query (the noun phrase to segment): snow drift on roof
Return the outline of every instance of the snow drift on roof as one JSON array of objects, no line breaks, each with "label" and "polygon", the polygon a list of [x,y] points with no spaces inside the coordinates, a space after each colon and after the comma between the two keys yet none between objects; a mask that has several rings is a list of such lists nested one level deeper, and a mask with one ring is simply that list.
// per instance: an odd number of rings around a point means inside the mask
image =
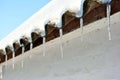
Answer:
[{"label": "snow drift on roof", "polygon": [[3,48],[10,44],[11,45],[14,41],[15,40],[19,40],[21,36],[22,37],[24,35],[30,37],[31,31],[36,28],[37,28],[41,29],[39,30],[43,32],[45,31],[44,27],[45,25],[48,21],[55,22],[57,26],[57,27],[61,27],[61,17],[63,13],[64,15],[64,12],[68,10],[76,12],[79,12],[81,3],[84,0],[53,0],[50,2],[40,10],[31,17],[21,25],[15,30],[2,40],[0,42],[0,48]]}]

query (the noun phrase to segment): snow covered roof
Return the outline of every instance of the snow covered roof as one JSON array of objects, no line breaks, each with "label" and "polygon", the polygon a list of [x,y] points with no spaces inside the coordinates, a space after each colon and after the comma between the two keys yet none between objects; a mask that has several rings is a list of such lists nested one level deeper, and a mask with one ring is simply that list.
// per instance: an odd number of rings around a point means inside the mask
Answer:
[{"label": "snow covered roof", "polygon": [[15,41],[20,39],[21,37],[25,35],[26,36],[30,37],[31,33],[32,30],[33,32],[33,29],[37,29],[36,28],[43,32],[43,34],[45,30],[44,28],[45,24],[49,21],[54,22],[56,23],[57,27],[61,27],[61,17],[63,13],[64,15],[64,12],[68,10],[76,12],[79,12],[81,3],[84,0],[75,0],[77,1],[73,0],[53,0],[50,2],[40,10],[31,17],[16,29],[6,37],[2,40],[0,42],[0,48],[5,49],[3,48],[10,44],[11,45],[14,41],[15,39]]},{"label": "snow covered roof", "polygon": [[[35,29],[39,29],[40,30],[42,34],[40,35],[44,36],[45,34],[45,26],[50,20],[51,24],[52,22],[56,24],[56,26],[60,28],[61,26],[62,28],[62,21],[61,19],[63,18],[61,18],[64,13],[69,10],[70,11],[74,12],[76,13],[76,17],[82,17],[83,13],[83,4],[85,0],[51,0],[51,2],[50,2],[40,10],[31,17],[16,29],[6,37],[2,40],[0,42],[0,48],[3,49],[8,45],[12,45],[14,41],[18,40],[19,42],[19,39],[23,36],[31,37],[29,36],[31,36],[31,32]],[[104,1],[102,2],[108,1],[112,1],[110,0],[97,0],[100,1]]]}]

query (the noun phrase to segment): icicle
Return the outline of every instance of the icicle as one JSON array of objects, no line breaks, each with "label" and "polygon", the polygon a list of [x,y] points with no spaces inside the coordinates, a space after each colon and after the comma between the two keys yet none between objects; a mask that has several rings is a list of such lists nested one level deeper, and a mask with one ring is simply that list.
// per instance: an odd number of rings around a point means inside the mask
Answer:
[{"label": "icicle", "polygon": [[13,61],[13,68],[14,70],[15,62],[15,53],[14,49],[12,49],[13,55],[12,53]]},{"label": "icicle", "polygon": [[81,16],[80,20],[80,24],[81,32],[81,41],[83,41],[83,18]]},{"label": "icicle", "polygon": [[111,35],[110,22],[110,18],[111,6],[110,4],[107,4],[107,16],[108,28],[108,35],[110,41],[111,39]]},{"label": "icicle", "polygon": [[47,55],[46,54],[46,39],[47,38],[43,37],[43,56]]},{"label": "icicle", "polygon": [[24,63],[24,55],[23,57],[24,51],[24,47],[22,43],[22,57],[21,66],[23,69]]},{"label": "icicle", "polygon": [[5,64],[7,67],[7,61],[8,57],[6,51],[5,52]]},{"label": "icicle", "polygon": [[3,66],[1,66],[0,76],[0,80],[3,80]]},{"label": "icicle", "polygon": [[[30,41],[30,49],[31,51],[33,47],[32,39]],[[31,53],[32,55],[32,50],[30,53],[30,57],[29,55],[30,59],[32,57]]]},{"label": "icicle", "polygon": [[63,33],[62,29],[59,29],[60,39],[60,48],[61,54],[61,58],[63,58],[63,45],[62,41],[64,41],[62,39]]}]

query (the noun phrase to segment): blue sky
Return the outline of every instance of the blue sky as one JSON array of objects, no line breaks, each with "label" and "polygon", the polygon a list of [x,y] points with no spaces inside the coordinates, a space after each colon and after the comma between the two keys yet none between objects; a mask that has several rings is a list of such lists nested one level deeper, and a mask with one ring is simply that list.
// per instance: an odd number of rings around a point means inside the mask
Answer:
[{"label": "blue sky", "polygon": [[6,36],[21,24],[36,12],[45,5],[49,2],[51,1],[49,0],[0,0],[0,40],[4,38]]}]

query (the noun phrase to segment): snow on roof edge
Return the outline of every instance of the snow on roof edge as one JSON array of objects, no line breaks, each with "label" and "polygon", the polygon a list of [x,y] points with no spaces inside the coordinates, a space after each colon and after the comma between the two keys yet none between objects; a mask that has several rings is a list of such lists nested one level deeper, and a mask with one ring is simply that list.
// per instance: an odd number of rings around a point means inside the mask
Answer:
[{"label": "snow on roof edge", "polygon": [[[54,22],[59,26],[57,27],[61,27],[61,19],[62,13],[63,15],[65,11],[70,10],[77,11],[77,13],[80,9],[80,7],[81,1],[85,1],[83,0],[75,0],[77,1],[72,0],[53,0],[51,1],[45,6],[37,12],[31,17],[27,20],[21,25],[12,32],[6,37],[0,41],[0,48],[4,49],[7,45],[12,45],[15,40],[19,40],[21,37],[25,35],[30,37],[31,31],[36,28],[40,28],[39,29],[44,31],[44,25],[48,22],[46,21],[50,20]],[[64,3],[62,2],[64,1]]]}]

